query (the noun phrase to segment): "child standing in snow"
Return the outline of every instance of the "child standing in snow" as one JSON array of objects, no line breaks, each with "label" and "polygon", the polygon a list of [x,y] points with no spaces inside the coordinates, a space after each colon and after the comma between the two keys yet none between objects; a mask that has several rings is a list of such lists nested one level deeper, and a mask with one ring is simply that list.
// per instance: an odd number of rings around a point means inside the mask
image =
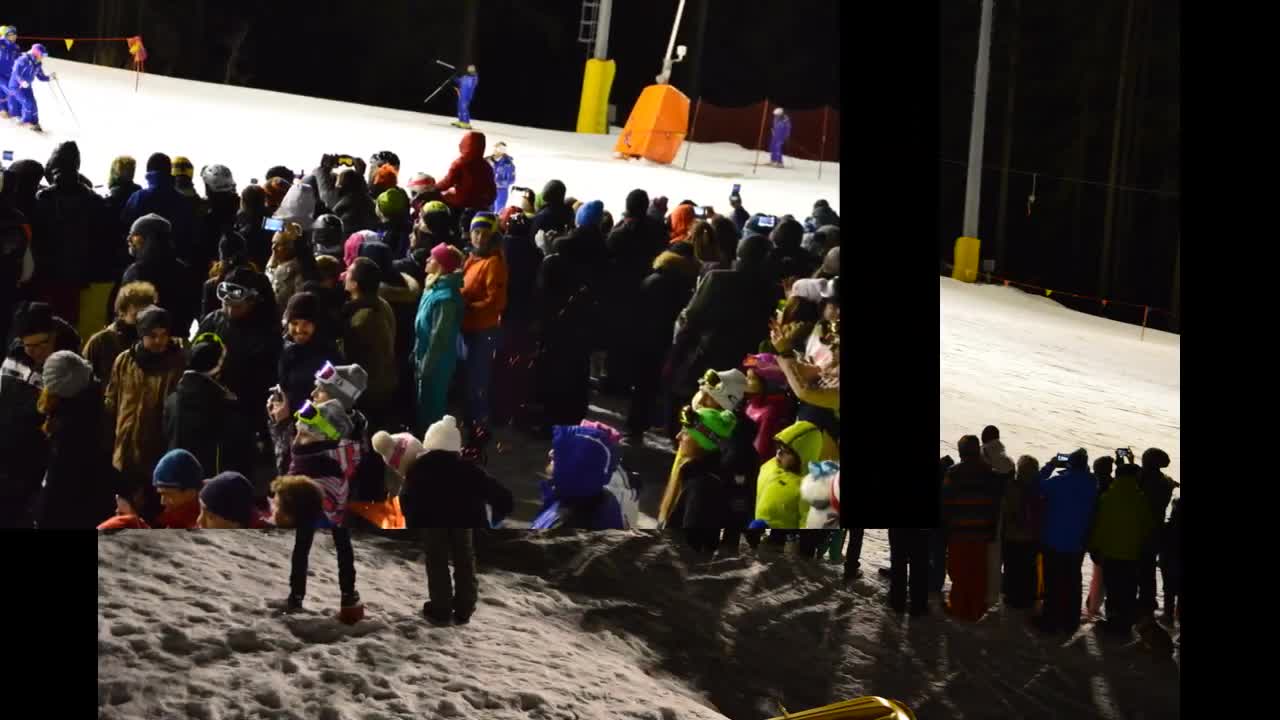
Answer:
[{"label": "child standing in snow", "polygon": [[810,422],[798,422],[783,430],[775,438],[777,445],[776,456],[764,464],[760,470],[757,488],[755,518],[773,529],[797,529],[802,527],[808,513],[809,507],[800,494],[800,487],[804,474],[810,463],[818,462],[823,445],[822,432]]},{"label": "child standing in snow", "polygon": [[309,401],[295,414],[297,433],[294,443],[289,476],[300,476],[311,482],[322,491],[320,514],[307,513],[301,517],[277,514],[277,524],[282,527],[296,527],[290,579],[290,595],[282,601],[272,603],[272,607],[287,613],[301,610],[306,591],[309,556],[316,528],[331,528],[337,553],[342,613],[346,615],[359,612],[360,598],[355,588],[354,558],[349,529],[344,525],[349,487],[341,466],[332,455],[339,442],[350,430],[350,423],[342,404],[333,399],[313,406]]}]

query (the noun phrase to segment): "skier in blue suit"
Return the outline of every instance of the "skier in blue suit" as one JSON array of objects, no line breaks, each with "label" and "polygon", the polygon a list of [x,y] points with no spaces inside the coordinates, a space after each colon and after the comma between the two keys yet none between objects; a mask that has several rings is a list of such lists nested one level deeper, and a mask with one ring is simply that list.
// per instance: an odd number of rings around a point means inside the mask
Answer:
[{"label": "skier in blue suit", "polygon": [[494,153],[486,159],[493,168],[496,188],[496,195],[492,212],[500,214],[507,206],[509,191],[510,187],[515,183],[516,171],[512,157],[506,154],[506,146],[504,142],[498,142],[494,147]]},{"label": "skier in blue suit", "polygon": [[773,113],[774,117],[769,148],[771,159],[771,165],[778,167],[783,167],[783,148],[790,134],[791,128],[790,118],[785,114],[782,108],[776,108]]},{"label": "skier in blue suit", "polygon": [[14,65],[8,84],[8,110],[11,116],[21,113],[21,124],[37,131],[41,131],[38,114],[38,108],[31,85],[36,79],[47,82],[52,78],[56,78],[56,73],[46,77],[40,65],[45,54],[45,47],[35,43],[27,53],[20,55]]},{"label": "skier in blue suit", "polygon": [[9,117],[8,102],[9,93],[7,89],[7,82],[11,74],[13,66],[21,51],[16,41],[17,37],[16,27],[3,25],[0,29],[0,117]]},{"label": "skier in blue suit", "polygon": [[477,71],[475,65],[468,65],[466,73],[457,78],[458,91],[457,120],[451,124],[456,127],[471,129],[469,106],[473,98],[478,81]]}]

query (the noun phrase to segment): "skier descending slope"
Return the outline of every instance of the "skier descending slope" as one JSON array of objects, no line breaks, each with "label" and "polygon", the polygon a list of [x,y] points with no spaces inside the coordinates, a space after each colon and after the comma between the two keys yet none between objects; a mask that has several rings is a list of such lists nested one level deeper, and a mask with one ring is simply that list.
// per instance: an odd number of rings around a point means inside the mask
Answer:
[{"label": "skier descending slope", "polygon": [[456,80],[458,86],[456,90],[458,94],[457,120],[450,124],[456,127],[471,129],[469,107],[473,98],[478,81],[478,75],[475,65],[468,65],[466,74],[459,76]]},{"label": "skier descending slope", "polygon": [[770,143],[770,165],[777,167],[783,167],[783,149],[791,131],[791,121],[782,108],[778,108],[773,111],[774,117],[772,127]]},{"label": "skier descending slope", "polygon": [[17,36],[16,27],[10,26],[0,26],[0,117],[9,117],[8,102],[10,94],[7,88],[7,82],[12,72],[13,65],[21,52],[16,40]]},{"label": "skier descending slope", "polygon": [[56,72],[49,76],[44,75],[41,65],[46,50],[42,44],[34,44],[28,52],[20,56],[14,64],[8,85],[9,98],[8,103],[8,110],[11,117],[21,113],[21,125],[42,133],[39,123],[38,108],[31,83],[36,79],[47,82],[57,77]]}]

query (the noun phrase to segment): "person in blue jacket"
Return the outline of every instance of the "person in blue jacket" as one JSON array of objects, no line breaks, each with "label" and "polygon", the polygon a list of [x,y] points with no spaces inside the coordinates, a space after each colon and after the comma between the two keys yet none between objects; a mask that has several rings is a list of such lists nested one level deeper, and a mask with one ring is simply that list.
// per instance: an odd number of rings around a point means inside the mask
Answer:
[{"label": "person in blue jacket", "polygon": [[9,92],[7,88],[7,82],[12,72],[13,65],[21,52],[16,40],[17,36],[16,26],[0,26],[0,117],[9,117],[8,104]]},{"label": "person in blue jacket", "polygon": [[495,183],[497,192],[492,212],[500,214],[506,208],[509,194],[510,187],[514,184],[516,177],[516,171],[512,157],[506,154],[506,146],[504,142],[498,142],[494,147],[494,153],[486,159],[493,168]]},{"label": "person in blue jacket", "polygon": [[618,450],[607,432],[597,427],[578,425],[558,425],[553,427],[553,438],[547,473],[550,481],[542,481],[543,508],[531,524],[531,529],[569,528],[595,530],[622,529],[626,528],[621,504],[614,493],[607,487],[620,462]]},{"label": "person in blue jacket", "polygon": [[43,44],[34,44],[28,52],[20,55],[13,65],[8,84],[8,111],[11,116],[21,114],[21,124],[33,130],[40,131],[38,108],[34,95],[32,84],[36,79],[47,82],[56,77],[56,73],[46,76],[41,67],[42,60],[46,53]]},{"label": "person in blue jacket", "polygon": [[791,131],[791,121],[782,108],[776,108],[773,113],[774,117],[769,147],[771,159],[770,164],[777,167],[783,167],[783,149]]},{"label": "person in blue jacket", "polygon": [[1060,456],[1045,465],[1040,474],[1039,482],[1044,504],[1041,540],[1044,562],[1045,598],[1043,612],[1036,622],[1038,628],[1046,633],[1064,632],[1073,633],[1078,629],[1081,615],[1081,569],[1088,532],[1093,518],[1097,494],[1096,479],[1091,475],[1087,451],[1078,449],[1063,460]]},{"label": "person in blue jacket", "polygon": [[475,65],[468,65],[466,73],[458,77],[456,81],[458,86],[456,90],[458,94],[457,120],[450,124],[456,127],[471,129],[469,107],[473,98],[478,81],[478,75]]},{"label": "person in blue jacket", "polygon": [[145,172],[146,187],[137,190],[127,201],[121,214],[121,222],[127,227],[140,217],[154,212],[171,223],[171,243],[175,254],[184,261],[192,256],[195,219],[192,201],[177,190],[173,176],[171,159],[165,153],[153,153],[148,159]]}]

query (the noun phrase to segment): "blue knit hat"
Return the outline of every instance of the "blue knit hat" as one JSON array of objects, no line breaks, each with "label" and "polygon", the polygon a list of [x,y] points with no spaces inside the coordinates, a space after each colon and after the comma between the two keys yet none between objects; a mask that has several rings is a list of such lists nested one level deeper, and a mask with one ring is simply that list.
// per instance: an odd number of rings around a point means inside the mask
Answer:
[{"label": "blue knit hat", "polygon": [[475,214],[470,222],[469,229],[473,230],[480,228],[493,230],[497,228],[498,218],[493,212],[483,211]]},{"label": "blue knit hat", "polygon": [[603,218],[604,207],[602,201],[598,200],[593,200],[582,205],[577,212],[575,219],[575,223],[577,227],[590,226],[599,226]]},{"label": "blue knit hat", "polygon": [[165,454],[157,464],[153,472],[153,486],[157,488],[169,488],[198,490],[202,487],[203,479],[203,470],[198,460],[188,451],[181,449],[174,449]]},{"label": "blue knit hat", "polygon": [[247,527],[251,524],[254,498],[252,485],[242,474],[235,472],[223,472],[208,481],[200,492],[199,499],[208,511],[221,517]]}]

